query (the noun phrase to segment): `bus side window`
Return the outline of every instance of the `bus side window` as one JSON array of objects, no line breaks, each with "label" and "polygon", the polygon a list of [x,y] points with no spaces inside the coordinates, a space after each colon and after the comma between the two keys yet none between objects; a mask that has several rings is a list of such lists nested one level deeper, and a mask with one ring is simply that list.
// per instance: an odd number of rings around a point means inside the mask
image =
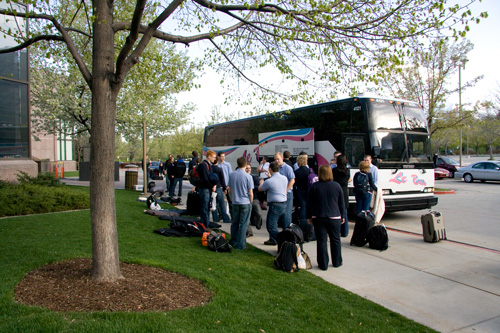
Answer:
[{"label": "bus side window", "polygon": [[364,160],[365,151],[364,138],[360,136],[354,137],[346,137],[344,141],[344,149],[350,164],[353,168],[357,168],[360,162]]}]

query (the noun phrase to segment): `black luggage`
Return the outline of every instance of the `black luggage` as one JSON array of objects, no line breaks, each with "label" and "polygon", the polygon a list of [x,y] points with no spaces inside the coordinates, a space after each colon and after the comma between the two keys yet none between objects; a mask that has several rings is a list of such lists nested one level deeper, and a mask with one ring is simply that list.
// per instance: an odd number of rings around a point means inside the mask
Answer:
[{"label": "black luggage", "polygon": [[301,250],[303,249],[304,237],[302,231],[302,229],[297,225],[293,223],[291,224],[277,235],[277,239],[276,239],[278,247],[279,252],[284,242],[291,242],[297,244],[299,244]]},{"label": "black luggage", "polygon": [[429,213],[421,216],[421,221],[423,229],[423,233],[424,241],[429,242],[437,242],[441,240],[446,240],[446,234],[443,217],[441,213],[436,211],[430,211]]},{"label": "black luggage", "polygon": [[296,245],[296,244],[291,242],[285,241],[279,249],[278,255],[274,261],[274,265],[276,269],[282,270],[286,272],[294,272],[299,270],[298,265],[298,256],[300,253],[300,249]]},{"label": "black luggage", "polygon": [[250,225],[256,226],[257,230],[260,230],[263,222],[262,218],[256,205],[254,204],[253,203],[252,208],[250,220]]},{"label": "black luggage", "polygon": [[199,193],[193,192],[189,192],[187,198],[186,208],[187,210],[187,215],[195,216],[199,216],[201,211],[201,199]]},{"label": "black luggage", "polygon": [[370,212],[363,211],[356,215],[355,224],[354,230],[351,238],[350,245],[353,245],[361,247],[367,245],[367,240],[368,230],[372,228],[375,224],[374,217]]},{"label": "black luggage", "polygon": [[209,235],[207,237],[207,248],[215,252],[232,252],[232,247],[221,233],[213,231],[211,231]]},{"label": "black luggage", "polygon": [[387,231],[384,225],[382,223],[381,225],[377,225],[368,230],[367,240],[370,248],[382,251],[386,250],[388,247],[388,241],[389,243]]}]

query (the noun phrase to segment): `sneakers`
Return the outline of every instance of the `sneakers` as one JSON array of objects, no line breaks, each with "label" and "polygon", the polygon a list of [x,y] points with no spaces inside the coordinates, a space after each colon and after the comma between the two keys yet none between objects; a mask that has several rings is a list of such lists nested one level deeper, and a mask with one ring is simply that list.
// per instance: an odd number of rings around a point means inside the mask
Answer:
[{"label": "sneakers", "polygon": [[269,245],[274,246],[278,244],[276,242],[271,240],[268,240],[264,242],[264,245]]}]

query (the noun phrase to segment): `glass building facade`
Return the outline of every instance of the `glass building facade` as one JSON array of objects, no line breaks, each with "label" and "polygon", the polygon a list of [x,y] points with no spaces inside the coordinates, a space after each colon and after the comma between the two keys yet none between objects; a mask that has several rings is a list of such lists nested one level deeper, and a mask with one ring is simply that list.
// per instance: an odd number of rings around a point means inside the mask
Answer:
[{"label": "glass building facade", "polygon": [[[0,158],[30,158],[30,128],[29,103],[28,50],[24,49],[19,51],[4,54],[0,54]],[[0,15],[0,25],[6,32],[8,30],[25,34],[27,28],[24,19],[4,15]],[[19,44],[13,37],[4,34],[0,31],[0,49],[6,49]],[[12,3],[7,4],[4,0],[0,0],[0,8],[7,9],[5,8],[13,9],[24,13],[26,6]]]}]

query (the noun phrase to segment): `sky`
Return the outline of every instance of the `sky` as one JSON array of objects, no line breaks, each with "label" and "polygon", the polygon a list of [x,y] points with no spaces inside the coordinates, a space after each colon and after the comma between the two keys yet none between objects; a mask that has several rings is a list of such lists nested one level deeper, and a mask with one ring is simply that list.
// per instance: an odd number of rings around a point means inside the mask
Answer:
[{"label": "sky", "polygon": [[[488,11],[488,19],[482,19],[479,24],[472,23],[466,37],[474,44],[474,48],[468,55],[469,60],[461,72],[461,82],[463,83],[480,75],[484,75],[483,79],[473,87],[462,91],[462,105],[469,103],[473,105],[478,100],[490,100],[495,93],[500,91],[500,37],[500,0],[484,0],[471,6],[472,12],[477,15],[484,11]],[[209,118],[211,110],[214,106],[220,106],[221,111],[226,114],[250,111],[252,106],[244,106],[234,103],[228,106],[224,104],[223,88],[219,83],[223,77],[211,69],[205,67],[205,74],[195,81],[202,86],[201,88],[179,94],[178,98],[180,103],[190,102],[196,104],[197,110],[191,117],[193,124],[205,126]],[[193,56],[201,54],[202,50],[201,45],[192,45],[188,50],[188,55]],[[458,93],[449,97],[447,105],[450,109],[459,103]],[[458,72],[456,78],[449,81],[451,85],[459,86]],[[467,0],[457,0],[458,4]]]}]

